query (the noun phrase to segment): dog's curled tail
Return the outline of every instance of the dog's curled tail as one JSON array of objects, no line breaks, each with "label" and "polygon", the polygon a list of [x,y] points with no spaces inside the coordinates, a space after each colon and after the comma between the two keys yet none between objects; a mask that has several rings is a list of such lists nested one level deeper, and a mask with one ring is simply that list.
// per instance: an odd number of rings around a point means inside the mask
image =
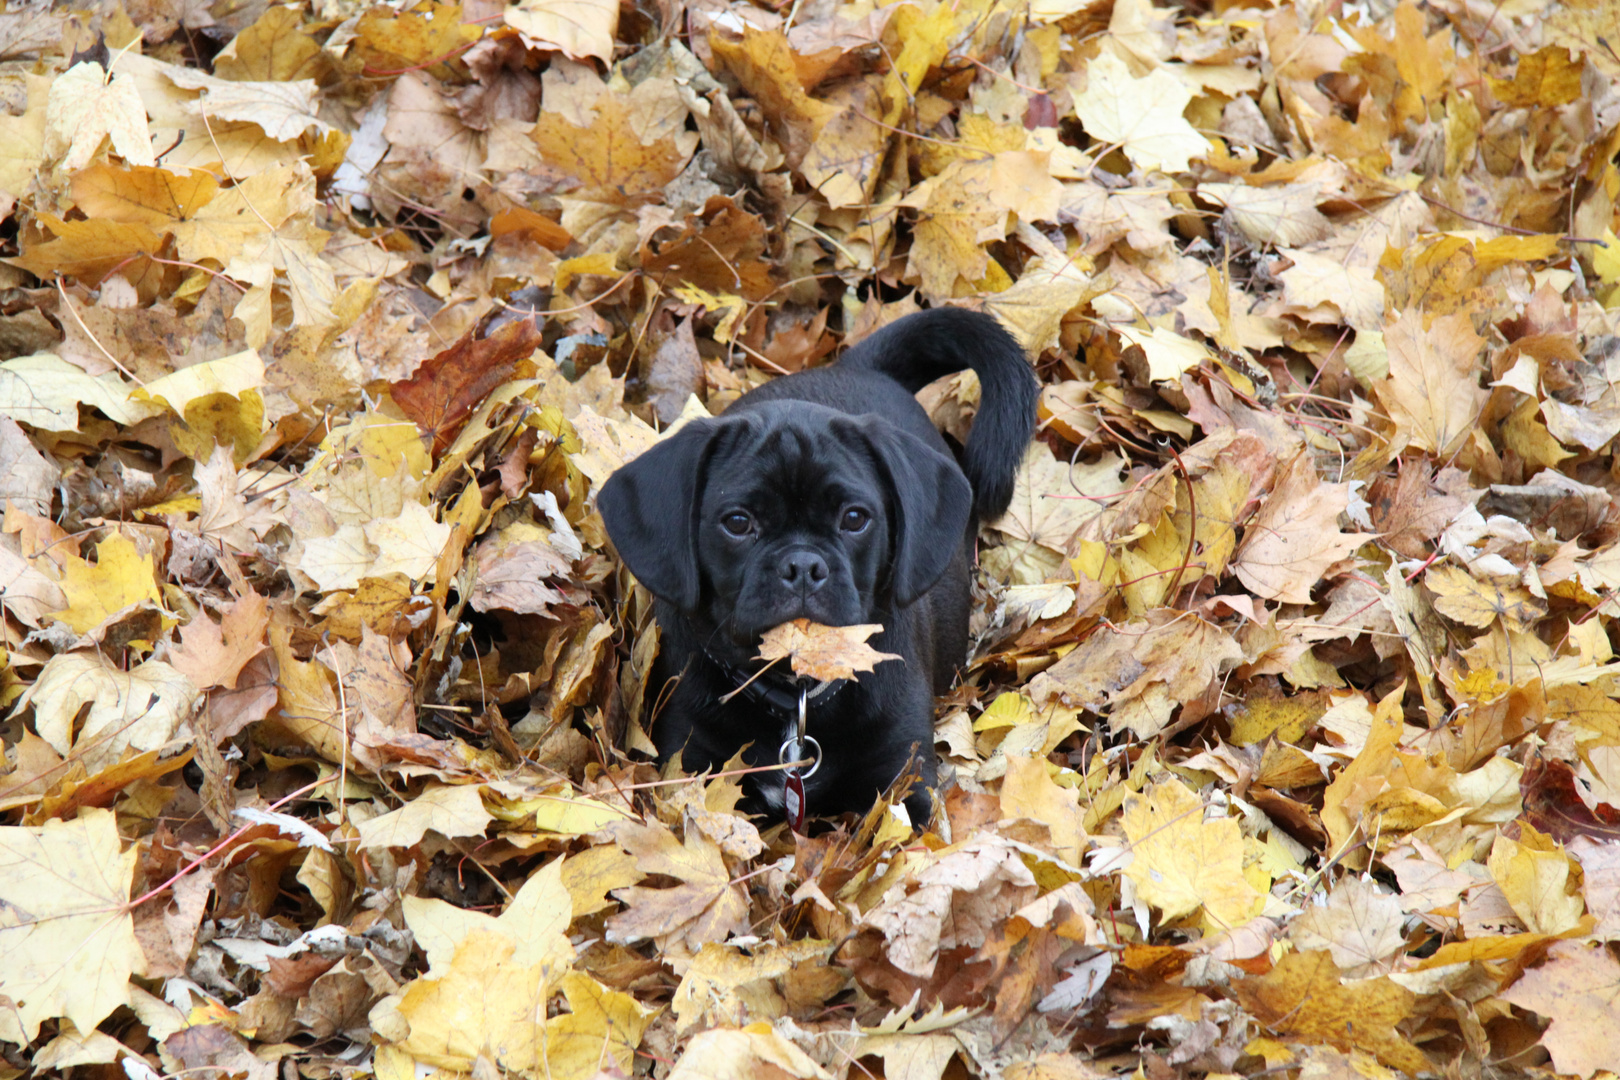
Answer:
[{"label": "dog's curled tail", "polygon": [[1034,431],[1039,385],[1021,347],[992,315],[960,308],[940,307],[895,321],[862,340],[839,361],[840,366],[877,371],[898,382],[913,394],[939,377],[972,368],[981,385],[981,401],[964,451],[962,467],[974,490],[974,513],[979,520],[990,520],[1003,514],[1010,503],[1016,471]]}]

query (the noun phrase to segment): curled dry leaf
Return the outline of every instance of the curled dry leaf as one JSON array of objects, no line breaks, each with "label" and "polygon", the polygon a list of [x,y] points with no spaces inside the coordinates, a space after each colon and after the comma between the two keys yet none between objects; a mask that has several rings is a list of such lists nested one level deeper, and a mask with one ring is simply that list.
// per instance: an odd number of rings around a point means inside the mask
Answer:
[{"label": "curled dry leaf", "polygon": [[[53,657],[19,703],[19,707],[33,707],[38,734],[64,756],[72,754],[93,771],[117,761],[125,749],[156,750],[166,746],[198,706],[200,694],[192,680],[165,662],[151,659],[125,672],[113,667],[95,652],[74,652]],[[82,722],[75,722],[87,705]]]}]

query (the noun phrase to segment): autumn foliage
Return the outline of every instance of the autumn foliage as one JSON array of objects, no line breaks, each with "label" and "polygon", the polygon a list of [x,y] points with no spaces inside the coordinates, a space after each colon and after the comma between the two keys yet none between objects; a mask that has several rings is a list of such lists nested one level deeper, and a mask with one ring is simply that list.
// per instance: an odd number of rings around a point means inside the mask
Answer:
[{"label": "autumn foliage", "polygon": [[[0,1076],[222,1077],[831,1078],[1610,1075],[1620,1071],[1620,662],[1614,654],[1620,584],[1620,218],[1620,12],[1612,0],[1154,4],[1146,0],[477,1],[366,6],[356,0],[97,0],[82,7],[9,0],[0,23]],[[885,804],[802,835],[737,813],[738,775],[690,778],[651,762],[656,634],[648,598],[613,559],[592,496],[614,469],[665,433],[922,305],[981,305],[1017,334],[1041,377],[1040,425],[1007,515],[982,533],[971,659],[937,714],[946,789],[931,823]],[[767,653],[826,679],[883,663],[864,637],[788,626]],[[939,425],[960,439],[978,398],[970,375],[922,392]]]}]

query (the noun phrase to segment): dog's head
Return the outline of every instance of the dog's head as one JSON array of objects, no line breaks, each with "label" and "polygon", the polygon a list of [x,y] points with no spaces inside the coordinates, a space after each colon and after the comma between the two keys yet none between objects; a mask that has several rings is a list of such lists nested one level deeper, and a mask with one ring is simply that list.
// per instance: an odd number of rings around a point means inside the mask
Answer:
[{"label": "dog's head", "polygon": [[951,458],[877,416],[852,416],[806,401],[776,401],[712,420],[695,421],[617,471],[599,492],[598,506],[620,556],[646,588],[716,634],[714,644],[727,646],[727,662],[751,657],[760,633],[795,617],[834,626],[870,622],[886,608],[911,604],[937,581],[963,542],[971,510],[972,488]]}]

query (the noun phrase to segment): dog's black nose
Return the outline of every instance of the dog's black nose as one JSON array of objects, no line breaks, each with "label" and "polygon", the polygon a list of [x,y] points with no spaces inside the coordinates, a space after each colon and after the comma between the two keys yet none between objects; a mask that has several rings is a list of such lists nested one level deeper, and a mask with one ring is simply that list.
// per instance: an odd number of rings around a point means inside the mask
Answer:
[{"label": "dog's black nose", "polygon": [[808,593],[818,590],[825,582],[828,576],[828,567],[825,560],[814,551],[801,550],[788,553],[779,566],[779,574],[783,583],[790,588]]}]

